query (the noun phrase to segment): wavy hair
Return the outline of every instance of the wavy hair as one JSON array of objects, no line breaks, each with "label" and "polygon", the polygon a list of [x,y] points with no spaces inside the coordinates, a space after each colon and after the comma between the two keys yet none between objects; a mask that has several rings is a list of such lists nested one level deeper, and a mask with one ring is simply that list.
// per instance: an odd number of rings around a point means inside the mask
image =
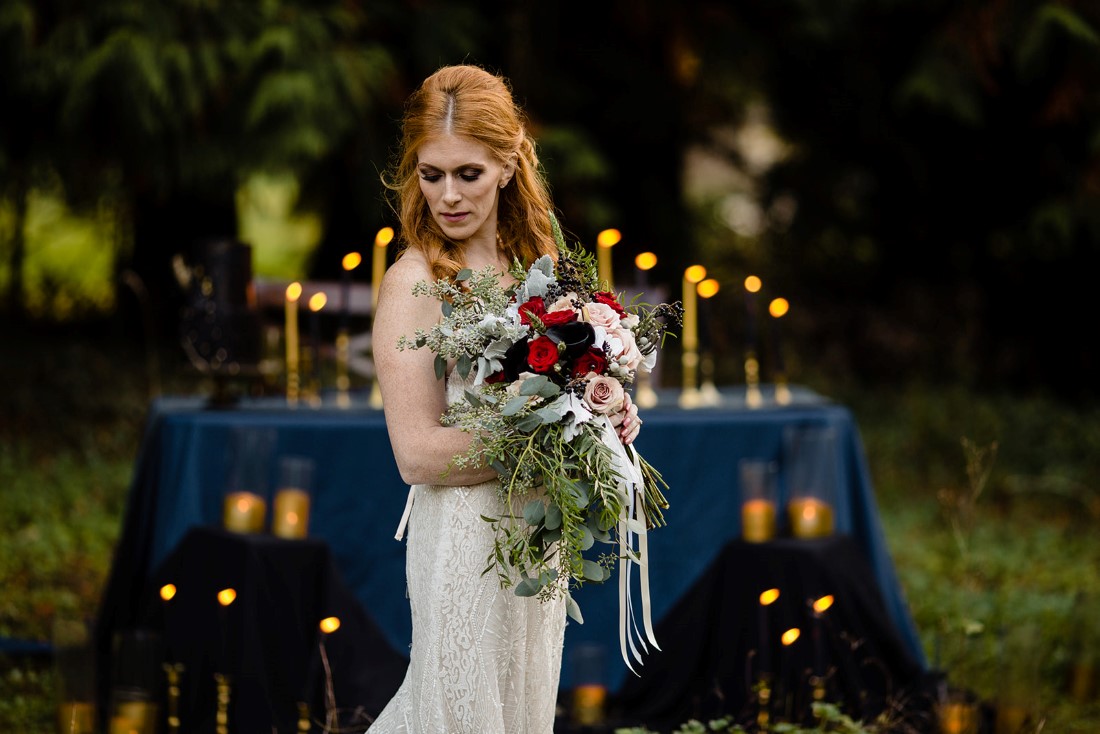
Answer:
[{"label": "wavy hair", "polygon": [[527,132],[525,114],[514,101],[507,81],[477,66],[461,65],[443,67],[427,78],[408,100],[404,113],[400,151],[384,183],[397,199],[394,208],[400,220],[402,248],[414,248],[425,255],[435,278],[452,277],[465,266],[461,245],[446,236],[432,217],[418,180],[417,166],[419,148],[432,137],[448,133],[469,137],[484,145],[504,164],[515,155],[515,171],[509,185],[499,191],[497,228],[503,252],[509,262],[516,258],[528,264],[542,254],[558,255],[550,224],[552,200],[538,160],[534,141]]}]

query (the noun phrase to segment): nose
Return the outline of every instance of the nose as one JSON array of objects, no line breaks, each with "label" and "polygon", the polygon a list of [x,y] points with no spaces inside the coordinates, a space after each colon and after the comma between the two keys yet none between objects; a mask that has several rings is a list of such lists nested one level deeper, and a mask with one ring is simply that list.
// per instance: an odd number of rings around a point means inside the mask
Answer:
[{"label": "nose", "polygon": [[444,184],[443,197],[443,202],[449,206],[456,205],[461,199],[461,195],[458,189],[456,180],[450,176],[446,176]]}]

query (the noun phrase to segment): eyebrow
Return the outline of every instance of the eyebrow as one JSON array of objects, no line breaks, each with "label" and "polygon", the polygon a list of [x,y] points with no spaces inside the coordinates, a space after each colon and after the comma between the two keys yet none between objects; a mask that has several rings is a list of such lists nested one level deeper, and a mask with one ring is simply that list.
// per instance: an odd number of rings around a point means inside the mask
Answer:
[{"label": "eyebrow", "polygon": [[[476,169],[482,171],[486,169],[486,165],[481,163],[471,163],[473,162],[460,165],[451,170],[458,171],[469,169]],[[418,169],[423,170],[441,171],[445,170],[426,162],[421,162],[417,164]]]}]

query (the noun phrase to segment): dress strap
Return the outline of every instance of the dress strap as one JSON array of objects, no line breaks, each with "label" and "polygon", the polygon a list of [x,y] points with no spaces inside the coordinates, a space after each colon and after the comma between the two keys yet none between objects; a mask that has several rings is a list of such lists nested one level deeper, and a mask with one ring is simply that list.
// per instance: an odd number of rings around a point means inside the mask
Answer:
[{"label": "dress strap", "polygon": [[404,536],[413,505],[415,492],[415,486],[410,486],[405,506],[395,537],[396,540],[401,541]]}]

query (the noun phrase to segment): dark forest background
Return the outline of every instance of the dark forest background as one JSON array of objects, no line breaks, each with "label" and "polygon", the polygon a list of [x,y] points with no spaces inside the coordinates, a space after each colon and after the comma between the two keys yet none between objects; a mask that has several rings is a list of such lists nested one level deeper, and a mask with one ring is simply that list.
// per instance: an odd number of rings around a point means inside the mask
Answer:
[{"label": "dark forest background", "polygon": [[[23,268],[28,246],[21,226],[31,191],[57,181],[74,209],[108,206],[119,223],[117,273],[136,272],[150,291],[158,332],[173,343],[180,302],[170,259],[203,238],[236,234],[235,194],[247,176],[257,172],[293,173],[302,186],[298,207],[321,214],[325,227],[307,277],[334,278],[342,253],[371,241],[379,227],[393,223],[379,178],[392,152],[403,101],[420,80],[443,63],[474,62],[508,77],[528,112],[563,220],[573,236],[592,246],[597,231],[613,226],[623,230],[623,256],[616,255],[617,285],[633,278],[625,247],[653,250],[661,259],[650,280],[678,284],[684,266],[702,261],[725,285],[717,300],[736,305],[740,278],[753,271],[793,303],[788,326],[803,363],[875,384],[914,379],[1056,393],[1068,398],[1092,397],[1097,358],[1089,324],[1096,313],[1093,286],[1100,225],[1100,6],[1084,0],[1013,3],[1000,0],[739,0],[611,0],[589,3],[302,0],[192,0],[79,2],[0,0],[0,190],[13,222],[0,249],[5,261],[5,321],[34,330],[57,326],[27,312]],[[742,185],[763,219],[748,233],[725,225],[715,202],[686,195],[684,166],[688,152],[701,152],[745,174]],[[787,154],[766,167],[754,166],[731,134],[763,110]],[[121,297],[111,328],[136,329]],[[740,379],[734,359],[718,369],[727,382]],[[91,329],[104,315],[88,313],[83,326]]]}]

